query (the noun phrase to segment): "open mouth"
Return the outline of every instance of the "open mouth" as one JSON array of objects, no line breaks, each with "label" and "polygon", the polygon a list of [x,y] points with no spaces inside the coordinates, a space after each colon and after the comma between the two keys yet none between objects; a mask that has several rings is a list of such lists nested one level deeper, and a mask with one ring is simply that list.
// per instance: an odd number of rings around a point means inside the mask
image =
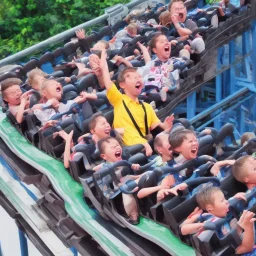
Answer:
[{"label": "open mouth", "polygon": [[165,46],[164,50],[165,52],[169,52],[170,50],[170,46]]},{"label": "open mouth", "polygon": [[191,148],[191,152],[193,155],[197,154],[198,148],[193,148],[192,150]]},{"label": "open mouth", "polygon": [[115,157],[118,159],[122,158],[121,157],[121,150],[120,152],[119,150],[115,152]]},{"label": "open mouth", "polygon": [[56,92],[59,93],[61,92],[61,87],[59,86],[56,87]]},{"label": "open mouth", "polygon": [[179,18],[182,19],[183,19],[184,15],[183,13],[179,13]]},{"label": "open mouth", "polygon": [[138,82],[136,82],[135,88],[139,90],[141,88],[141,84],[138,80]]}]

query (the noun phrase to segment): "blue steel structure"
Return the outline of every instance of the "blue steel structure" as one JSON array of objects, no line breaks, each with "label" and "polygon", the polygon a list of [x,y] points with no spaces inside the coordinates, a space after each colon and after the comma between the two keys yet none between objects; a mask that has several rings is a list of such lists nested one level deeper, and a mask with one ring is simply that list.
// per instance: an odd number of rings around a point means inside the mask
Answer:
[{"label": "blue steel structure", "polygon": [[[190,120],[192,125],[199,131],[208,126],[213,126],[218,130],[226,122],[233,122],[237,130],[237,134],[241,135],[244,131],[254,131],[256,128],[256,98],[256,24],[256,20],[253,20],[249,31],[244,32],[243,35],[231,41],[227,44],[217,49],[216,60],[216,76],[214,80],[201,86],[200,90],[195,91],[190,94],[185,101],[181,103],[175,108],[173,112],[183,116]],[[27,239],[23,231],[19,229],[20,248],[22,256],[29,256],[28,250]],[[76,248],[69,248],[75,256],[78,255]],[[35,195],[28,193],[32,197],[35,201]],[[16,175],[13,171],[12,175]],[[0,247],[0,255],[1,253],[1,245]]]}]

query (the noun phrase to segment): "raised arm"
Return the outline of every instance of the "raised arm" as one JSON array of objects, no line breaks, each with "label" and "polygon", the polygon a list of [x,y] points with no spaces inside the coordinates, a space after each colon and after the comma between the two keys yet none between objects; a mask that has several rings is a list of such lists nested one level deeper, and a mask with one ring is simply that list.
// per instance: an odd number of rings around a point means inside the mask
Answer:
[{"label": "raised arm", "polygon": [[107,58],[106,50],[104,50],[106,49],[102,50],[100,62],[100,67],[102,71],[103,79],[104,84],[106,89],[109,90],[111,87],[113,83],[111,80],[109,71],[106,58]]},{"label": "raised arm", "polygon": [[192,34],[192,31],[186,28],[182,28],[179,23],[178,20],[178,14],[176,13],[172,15],[171,18],[174,25],[177,31],[180,36],[184,36]]}]

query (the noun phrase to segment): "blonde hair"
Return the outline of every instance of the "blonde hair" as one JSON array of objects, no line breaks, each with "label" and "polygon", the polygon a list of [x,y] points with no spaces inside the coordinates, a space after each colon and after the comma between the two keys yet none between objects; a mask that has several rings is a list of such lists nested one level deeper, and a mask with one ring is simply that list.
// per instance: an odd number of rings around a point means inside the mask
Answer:
[{"label": "blonde hair", "polygon": [[246,155],[241,157],[237,160],[236,161],[232,167],[232,174],[235,178],[237,180],[240,182],[244,183],[244,179],[247,174],[247,170],[246,163],[252,156],[248,155]]},{"label": "blonde hair", "polygon": [[252,132],[245,132],[241,137],[241,145],[243,146],[246,142],[255,137],[255,134]]},{"label": "blonde hair", "polygon": [[160,25],[166,26],[166,25],[172,21],[171,18],[171,13],[169,11],[165,11],[161,13],[159,17]]},{"label": "blonde hair", "polygon": [[27,81],[30,86],[32,86],[35,82],[35,77],[37,76],[41,76],[45,78],[48,75],[40,69],[38,68],[36,68],[32,70],[28,73],[28,79]]}]

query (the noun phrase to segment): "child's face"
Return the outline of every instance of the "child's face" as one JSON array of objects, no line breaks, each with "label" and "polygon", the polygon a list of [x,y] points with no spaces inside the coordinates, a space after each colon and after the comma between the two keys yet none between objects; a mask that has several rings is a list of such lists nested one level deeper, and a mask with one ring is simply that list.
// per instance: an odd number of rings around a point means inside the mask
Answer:
[{"label": "child's face", "polygon": [[175,151],[182,154],[184,157],[184,158],[188,160],[195,159],[197,156],[199,145],[198,141],[195,135],[193,134],[187,134],[186,137],[180,147],[176,148]]},{"label": "child's face", "polygon": [[14,85],[8,88],[4,91],[4,96],[5,94],[4,99],[5,101],[12,105],[19,105],[20,103],[20,97],[22,94],[22,92],[19,85]]},{"label": "child's face", "polygon": [[107,121],[105,117],[98,117],[96,123],[96,125],[93,131],[92,129],[91,132],[92,134],[96,134],[99,139],[105,138],[110,136],[111,127],[109,123]]},{"label": "child's face", "polygon": [[51,84],[50,84],[43,89],[42,92],[43,96],[47,98],[48,99],[56,98],[57,100],[61,100],[63,91],[61,84],[56,81],[52,81]]},{"label": "child's face", "polygon": [[45,79],[43,76],[37,75],[36,77],[35,75],[33,82],[31,86],[34,90],[39,91],[40,91],[42,83],[46,80]]},{"label": "child's face", "polygon": [[226,216],[229,210],[229,204],[227,200],[226,200],[222,191],[216,191],[214,194],[214,203],[207,206],[206,205],[206,210],[210,213],[217,217],[222,218]]},{"label": "child's face", "polygon": [[187,11],[186,7],[185,7],[183,2],[179,1],[181,2],[177,2],[173,3],[171,10],[170,9],[171,15],[176,14],[178,14],[178,21],[183,23],[184,22],[185,22],[187,15]]},{"label": "child's face", "polygon": [[126,72],[124,76],[124,82],[120,82],[120,87],[125,90],[125,93],[134,97],[138,97],[138,96],[141,92],[143,88],[143,81],[141,76],[136,72]]},{"label": "child's face", "polygon": [[162,35],[158,37],[156,41],[156,45],[154,49],[153,47],[153,52],[156,53],[157,56],[160,60],[165,61],[169,59],[170,58],[171,50],[171,45],[166,36]]},{"label": "child's face", "polygon": [[137,28],[132,28],[134,29],[128,29],[127,31],[128,33],[131,37],[135,37],[137,34]]},{"label": "child's face", "polygon": [[244,165],[244,168],[242,169],[246,170],[247,173],[246,174],[244,180],[245,183],[256,184],[256,158],[252,157],[250,157],[250,159],[249,157]]},{"label": "child's face", "polygon": [[108,162],[113,163],[122,160],[122,148],[118,142],[115,140],[113,139],[108,142],[105,142],[105,145],[104,154],[101,154],[101,158]]}]

